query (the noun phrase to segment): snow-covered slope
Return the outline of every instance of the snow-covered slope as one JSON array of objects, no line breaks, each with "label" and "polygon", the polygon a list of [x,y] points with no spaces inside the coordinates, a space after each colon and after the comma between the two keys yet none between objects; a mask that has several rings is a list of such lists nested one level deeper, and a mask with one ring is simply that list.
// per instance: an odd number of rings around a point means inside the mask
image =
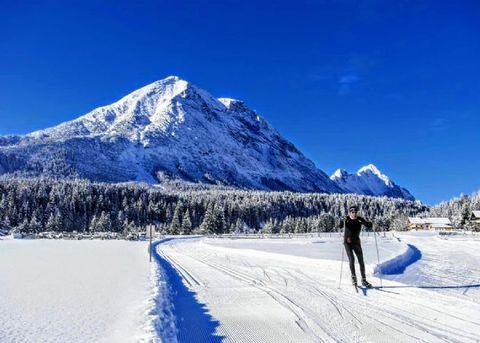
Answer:
[{"label": "snow-covered slope", "polygon": [[171,76],[139,89],[110,105],[98,108],[72,121],[50,128],[19,137],[0,137],[0,174],[35,175],[46,175],[64,177],[81,177],[108,182],[143,181],[154,183],[172,179],[268,190],[283,190],[339,192],[343,191],[297,149],[294,145],[286,140],[262,118],[241,101],[223,98],[217,99],[205,91],[175,76]]},{"label": "snow-covered slope", "polygon": [[370,164],[361,168],[354,174],[350,174],[346,171],[342,169],[339,169],[329,178],[333,181],[347,193],[354,193],[378,196],[386,196],[411,200],[415,200],[414,196],[406,189],[399,186],[389,179],[389,177],[380,172],[376,166],[372,164]]}]

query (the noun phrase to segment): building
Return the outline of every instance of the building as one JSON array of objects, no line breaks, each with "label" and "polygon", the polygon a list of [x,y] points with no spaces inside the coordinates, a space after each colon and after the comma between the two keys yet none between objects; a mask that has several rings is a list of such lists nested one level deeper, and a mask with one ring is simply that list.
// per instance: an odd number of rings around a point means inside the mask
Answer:
[{"label": "building", "polygon": [[476,231],[480,231],[480,210],[476,211],[472,211],[470,222],[472,229]]},{"label": "building", "polygon": [[407,225],[408,229],[412,230],[413,229],[424,229],[424,218],[410,217],[408,217]]},{"label": "building", "polygon": [[448,230],[453,230],[454,228],[449,218],[435,217],[420,218],[414,217],[409,217],[408,220],[407,225],[410,230],[431,230],[435,231]]}]

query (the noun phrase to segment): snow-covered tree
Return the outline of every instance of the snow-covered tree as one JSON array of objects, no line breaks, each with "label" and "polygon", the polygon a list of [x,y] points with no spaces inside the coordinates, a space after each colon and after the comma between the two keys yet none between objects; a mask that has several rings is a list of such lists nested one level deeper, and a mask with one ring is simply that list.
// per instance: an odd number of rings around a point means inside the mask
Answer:
[{"label": "snow-covered tree", "polygon": [[182,230],[183,234],[191,234],[193,226],[190,217],[190,212],[187,208],[187,210],[184,215],[182,225]]}]

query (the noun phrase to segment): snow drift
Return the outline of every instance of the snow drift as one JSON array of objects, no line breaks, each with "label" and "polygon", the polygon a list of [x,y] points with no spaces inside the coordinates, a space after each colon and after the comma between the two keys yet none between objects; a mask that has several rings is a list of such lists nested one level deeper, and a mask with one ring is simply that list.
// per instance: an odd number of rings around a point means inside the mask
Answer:
[{"label": "snow drift", "polygon": [[422,254],[421,251],[411,244],[407,244],[407,249],[402,254],[395,257],[391,259],[377,265],[374,270],[374,275],[387,275],[402,274],[406,268],[416,262],[422,258]]}]

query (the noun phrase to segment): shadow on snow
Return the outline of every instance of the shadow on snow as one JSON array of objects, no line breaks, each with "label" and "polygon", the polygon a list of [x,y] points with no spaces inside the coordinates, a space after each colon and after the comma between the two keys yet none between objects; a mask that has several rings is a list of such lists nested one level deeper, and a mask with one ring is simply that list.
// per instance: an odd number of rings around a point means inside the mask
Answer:
[{"label": "shadow on snow", "polygon": [[480,284],[471,284],[467,285],[456,285],[436,286],[425,285],[423,286],[407,285],[389,286],[385,286],[382,288],[409,288],[430,289],[462,289],[464,288],[468,290],[468,289],[473,288],[480,288]]},{"label": "shadow on snow", "polygon": [[360,287],[359,288],[363,293],[366,297],[368,292],[370,290],[376,291],[376,290],[398,295],[401,293],[394,292],[388,289],[416,288],[419,289],[466,289],[462,294],[466,294],[470,288],[480,288],[480,284],[469,284],[467,285],[455,285],[437,286],[423,285],[425,286],[405,285],[388,286],[378,287],[374,287],[371,289]]},{"label": "shadow on snow", "polygon": [[[414,245],[408,244],[408,249],[402,254],[392,259],[375,266],[374,275],[380,276],[383,275],[389,275],[402,274],[406,269],[408,267],[422,258],[422,252],[416,247]],[[414,288],[425,289],[461,289],[465,288],[464,294],[471,288],[480,288],[480,284],[468,284],[466,285],[450,285],[442,286],[424,285],[420,286],[412,285],[385,286],[381,287],[373,287],[373,289],[395,294],[399,294],[386,289]],[[364,288],[360,288],[365,296],[369,289]]]},{"label": "shadow on snow", "polygon": [[177,338],[179,342],[222,342],[224,337],[215,335],[216,328],[219,326],[219,322],[212,317],[208,312],[206,305],[199,302],[196,297],[196,293],[188,289],[183,282],[182,278],[175,268],[163,258],[158,253],[156,249],[158,245],[174,239],[189,239],[187,238],[167,238],[156,242],[152,246],[152,252],[155,259],[164,271],[167,277],[167,281],[170,286],[171,296],[174,307],[174,313],[177,331]]},{"label": "shadow on snow", "polygon": [[382,263],[376,266],[374,271],[374,275],[389,275],[402,274],[406,269],[409,266],[416,262],[422,258],[422,254],[420,250],[413,245],[409,244],[407,250],[402,254],[392,259]]}]

